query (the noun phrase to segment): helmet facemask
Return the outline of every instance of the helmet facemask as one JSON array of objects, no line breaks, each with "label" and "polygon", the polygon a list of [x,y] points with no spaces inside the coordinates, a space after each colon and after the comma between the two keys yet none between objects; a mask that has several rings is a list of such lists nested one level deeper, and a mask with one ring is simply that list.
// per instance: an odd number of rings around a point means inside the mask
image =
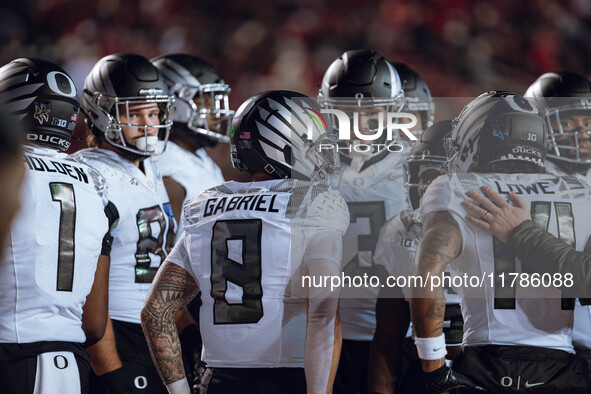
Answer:
[{"label": "helmet facemask", "polygon": [[545,114],[549,129],[548,142],[548,157],[568,163],[575,164],[591,165],[591,101],[587,99],[578,100],[573,102],[571,98],[570,103],[557,107],[547,109]]},{"label": "helmet facemask", "polygon": [[419,191],[426,188],[435,177],[429,177],[427,182],[424,175],[428,175],[433,170],[437,171],[439,176],[446,173],[444,166],[447,161],[447,157],[435,155],[431,155],[429,151],[424,151],[417,155],[411,155],[404,163],[403,169],[405,182],[405,186],[407,190],[407,197],[412,208],[417,210],[420,206],[420,202],[422,195]]},{"label": "helmet facemask", "polygon": [[230,110],[228,97],[231,91],[228,85],[222,82],[221,83],[205,84],[197,86],[182,84],[173,87],[172,91],[176,97],[174,118],[175,116],[175,122],[186,123],[187,127],[191,132],[203,135],[217,142],[221,142],[228,143],[230,140],[229,133],[231,125],[231,120],[235,111]]},{"label": "helmet facemask", "polygon": [[[93,125],[100,130],[104,130],[104,139],[113,146],[127,153],[144,158],[161,154],[164,150],[169,137],[172,122],[173,96],[165,95],[151,90],[145,95],[130,97],[113,97],[96,92],[90,101],[90,112],[98,112],[98,116],[91,116]],[[139,109],[151,109],[157,111],[158,122],[153,124],[142,124],[131,120],[135,116],[135,111]],[[138,138],[133,142],[126,139],[123,128],[133,128],[140,129],[143,136]],[[150,130],[157,130],[151,133]]]},{"label": "helmet facemask", "polygon": [[[340,157],[336,149],[334,149],[338,144],[338,136],[333,132],[327,132],[324,133],[317,139],[311,143],[306,154],[306,159],[310,162],[315,164],[316,169],[311,176],[310,180],[319,182],[334,186],[338,183],[340,175]],[[323,149],[330,144],[334,148]]]},{"label": "helmet facemask", "polygon": [[404,111],[413,114],[417,117],[417,125],[409,131],[418,139],[423,132],[434,123],[434,110],[435,106],[432,98],[430,96],[428,102],[418,100],[418,98],[405,96],[405,102]]},{"label": "helmet facemask", "polygon": [[[396,119],[388,119],[389,114],[401,111],[404,106],[404,96],[402,90],[398,96],[390,98],[365,98],[360,94],[354,98],[347,97],[341,98],[319,96],[318,100],[323,108],[339,110],[347,115],[349,128],[348,133],[351,139],[338,141],[339,153],[353,161],[364,162],[388,150],[389,146],[396,144],[399,140],[398,130],[392,130],[392,135],[388,137],[387,128],[388,122],[401,123]],[[339,128],[348,126],[341,125],[336,115],[329,114],[330,122]]]}]

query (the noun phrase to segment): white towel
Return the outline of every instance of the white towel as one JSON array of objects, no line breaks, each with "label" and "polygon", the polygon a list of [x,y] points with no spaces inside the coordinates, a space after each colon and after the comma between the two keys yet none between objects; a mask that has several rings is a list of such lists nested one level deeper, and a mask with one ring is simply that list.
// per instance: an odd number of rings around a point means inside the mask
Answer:
[{"label": "white towel", "polygon": [[66,351],[58,351],[44,353],[37,356],[37,367],[35,381],[34,394],[52,394],[56,393],[65,394],[81,394],[81,386],[78,366],[74,354]]}]

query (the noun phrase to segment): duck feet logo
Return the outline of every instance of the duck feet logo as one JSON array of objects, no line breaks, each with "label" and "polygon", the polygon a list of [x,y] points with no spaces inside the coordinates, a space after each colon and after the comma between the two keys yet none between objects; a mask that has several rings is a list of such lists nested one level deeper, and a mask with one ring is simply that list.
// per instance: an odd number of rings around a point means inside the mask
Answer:
[{"label": "duck feet logo", "polygon": [[45,122],[49,122],[49,116],[50,110],[46,108],[45,104],[39,104],[35,103],[35,107],[34,118],[38,120],[41,125]]}]

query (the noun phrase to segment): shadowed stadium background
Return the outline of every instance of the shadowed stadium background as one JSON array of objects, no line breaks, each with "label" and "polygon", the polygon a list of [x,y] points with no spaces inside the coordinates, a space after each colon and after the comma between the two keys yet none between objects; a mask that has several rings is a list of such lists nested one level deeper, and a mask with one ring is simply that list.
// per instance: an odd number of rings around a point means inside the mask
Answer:
[{"label": "shadowed stadium background", "polygon": [[[82,2],[73,0],[28,0],[0,5],[0,63],[4,64],[18,57],[42,57],[57,63],[68,71],[80,89],[87,74],[98,59],[110,53],[121,52],[139,53],[149,58],[165,53],[186,52],[202,57],[214,65],[232,89],[231,105],[234,110],[246,98],[263,90],[288,89],[315,96],[324,71],[333,60],[346,50],[360,48],[374,49],[390,60],[405,62],[420,73],[435,97],[474,96],[492,88],[521,92],[542,73],[564,69],[589,76],[591,69],[591,2],[584,0],[549,1],[545,0],[503,0],[493,1],[451,0],[395,1],[379,0],[277,0],[273,1],[245,0],[227,2],[207,0],[99,0]],[[227,177],[236,178],[228,158],[228,146],[218,146],[212,154]],[[84,135],[84,127],[80,122],[76,135]]]}]

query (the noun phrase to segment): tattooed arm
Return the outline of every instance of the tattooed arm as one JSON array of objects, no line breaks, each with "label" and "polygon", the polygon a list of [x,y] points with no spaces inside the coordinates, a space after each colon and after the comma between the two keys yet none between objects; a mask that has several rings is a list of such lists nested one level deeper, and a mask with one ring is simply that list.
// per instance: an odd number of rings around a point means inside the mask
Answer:
[{"label": "tattooed arm", "polygon": [[179,338],[175,322],[175,314],[189,303],[197,293],[199,288],[193,277],[184,269],[169,261],[165,261],[158,271],[149,292],[141,314],[142,326],[154,363],[162,380],[167,385],[180,380],[185,379],[185,375]]},{"label": "tattooed arm", "polygon": [[[461,233],[457,223],[449,212],[433,212],[426,215],[423,221],[423,236],[419,244],[415,261],[413,265],[413,275],[421,275],[425,281],[428,274],[432,277],[441,275],[447,265],[458,256],[461,249],[462,241]],[[445,300],[443,287],[435,287],[432,291],[428,283],[423,287],[411,287],[411,298],[410,303],[412,320],[416,335],[421,338],[436,337],[442,335],[445,309]],[[423,370],[429,372],[437,369],[444,365],[445,357],[438,360],[422,360]]]}]

